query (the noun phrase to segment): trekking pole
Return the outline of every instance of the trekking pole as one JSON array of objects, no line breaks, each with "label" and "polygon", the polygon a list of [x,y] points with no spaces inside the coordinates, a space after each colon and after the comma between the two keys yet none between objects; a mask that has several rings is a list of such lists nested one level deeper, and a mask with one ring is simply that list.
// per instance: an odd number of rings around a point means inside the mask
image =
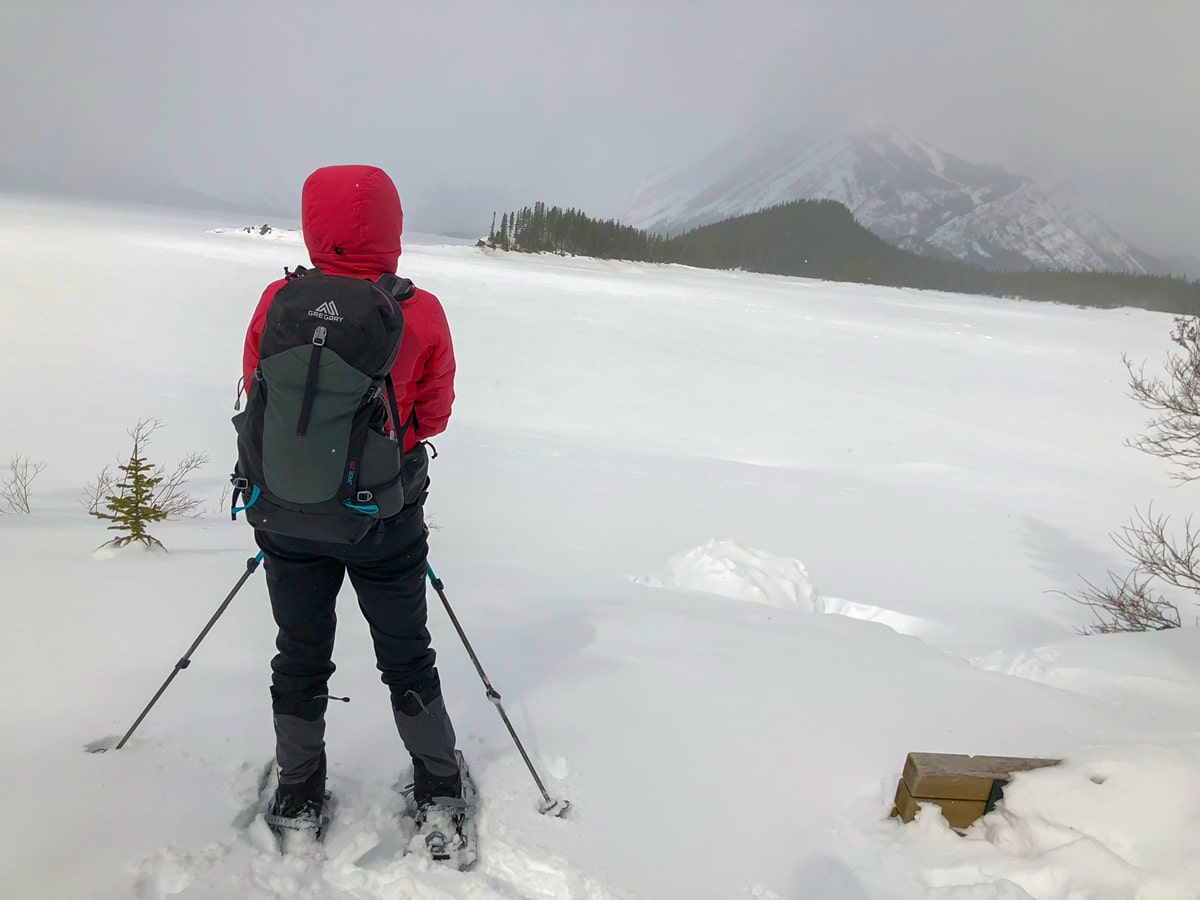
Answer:
[{"label": "trekking pole", "polygon": [[507,715],[501,702],[501,696],[491,684],[449,602],[444,589],[444,583],[436,575],[431,566],[427,564],[428,578],[440,598],[472,661],[485,687],[487,699],[494,705],[519,751],[543,798],[543,802],[537,807],[540,813],[562,817],[571,805],[569,800],[552,798],[545,787]]},{"label": "trekking pole", "polygon": [[240,589],[248,579],[257,569],[263,558],[261,550],[256,557],[247,560],[246,570],[183,656],[176,664],[173,670],[120,741],[113,749],[118,750],[123,747],[180,671],[187,668],[190,664],[192,655],[226,609]]}]

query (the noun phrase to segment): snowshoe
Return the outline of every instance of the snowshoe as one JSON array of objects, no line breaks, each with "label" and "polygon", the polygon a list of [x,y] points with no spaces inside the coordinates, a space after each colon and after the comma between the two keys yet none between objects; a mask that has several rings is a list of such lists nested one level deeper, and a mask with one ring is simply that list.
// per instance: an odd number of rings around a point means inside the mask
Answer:
[{"label": "snowshoe", "polygon": [[320,840],[325,829],[332,819],[334,803],[332,793],[326,789],[321,805],[308,805],[293,815],[285,815],[281,812],[268,812],[264,814],[264,820],[273,833],[279,834],[285,830],[298,831],[311,831],[315,839]]},{"label": "snowshoe", "polygon": [[309,838],[315,842],[321,842],[333,816],[335,803],[332,793],[324,788],[325,776],[324,760],[320,768],[307,782],[295,785],[283,785],[278,782],[278,769],[274,762],[270,765],[269,778],[263,786],[262,796],[270,796],[263,813],[264,822],[275,837],[281,853],[286,853],[290,845],[294,845],[293,836]]},{"label": "snowshoe", "polygon": [[478,859],[475,815],[477,811],[477,793],[461,750],[456,752],[461,780],[461,795],[457,797],[435,796],[431,798],[422,797],[418,804],[415,784],[410,784],[402,789],[406,802],[406,815],[412,819],[414,833],[409,845],[409,852],[423,853],[432,861],[460,870],[470,869]]}]

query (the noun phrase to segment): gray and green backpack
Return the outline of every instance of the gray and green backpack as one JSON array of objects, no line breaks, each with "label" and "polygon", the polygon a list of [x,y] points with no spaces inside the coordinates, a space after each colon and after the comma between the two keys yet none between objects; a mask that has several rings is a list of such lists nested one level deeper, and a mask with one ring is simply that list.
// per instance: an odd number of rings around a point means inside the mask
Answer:
[{"label": "gray and green backpack", "polygon": [[238,444],[238,460],[231,480],[234,490],[231,511],[234,519],[240,511],[254,528],[278,534],[337,544],[357,544],[377,522],[398,512],[405,505],[402,451],[405,427],[398,424],[395,440],[384,432],[389,411],[393,424],[400,421],[391,373],[405,329],[401,302],[415,292],[411,282],[386,273],[378,282],[301,268],[290,273],[270,303],[259,344],[260,358],[249,389],[246,408],[233,418]]}]

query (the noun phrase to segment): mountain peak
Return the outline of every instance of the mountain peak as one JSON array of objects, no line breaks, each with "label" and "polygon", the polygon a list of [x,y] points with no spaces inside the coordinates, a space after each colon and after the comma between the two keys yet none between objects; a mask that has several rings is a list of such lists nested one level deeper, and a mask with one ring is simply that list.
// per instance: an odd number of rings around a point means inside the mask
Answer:
[{"label": "mountain peak", "polygon": [[653,179],[636,194],[623,220],[646,230],[674,233],[797,199],[831,199],[846,205],[863,225],[894,244],[934,255],[949,256],[989,268],[1052,268],[1146,272],[1148,257],[1128,244],[1084,208],[1074,193],[1058,182],[1050,192],[1043,191],[1033,180],[991,164],[971,163],[891,126],[884,125],[828,134],[816,140],[790,133],[766,139],[744,139],[725,146],[699,162]]}]

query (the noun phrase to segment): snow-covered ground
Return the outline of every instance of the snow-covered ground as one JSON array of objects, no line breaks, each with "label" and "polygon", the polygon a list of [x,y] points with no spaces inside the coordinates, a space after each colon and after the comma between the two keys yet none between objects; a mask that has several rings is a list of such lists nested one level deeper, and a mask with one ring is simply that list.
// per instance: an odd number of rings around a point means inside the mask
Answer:
[{"label": "snow-covered ground", "polygon": [[[1079,638],[1087,612],[1056,593],[1121,564],[1106,537],[1140,503],[1186,512],[1191,494],[1169,487],[1162,465],[1124,446],[1144,415],[1125,395],[1121,352],[1155,361],[1166,351],[1170,317],[647,265],[504,254],[408,241],[401,270],[443,298],[457,342],[460,399],[433,470],[431,560],[552,792],[574,802],[568,820],[539,816],[536,791],[440,608],[431,613],[448,704],[482,792],[480,867],[451,873],[399,855],[393,784],[405,771],[364,622],[344,595],[332,692],[353,698],[329,710],[331,785],[342,801],[322,856],[280,859],[251,815],[259,774],[272,749],[268,686],[274,635],[262,575],[254,575],[130,743],[121,752],[83,752],[124,731],[239,577],[254,549],[248,526],[216,509],[233,454],[232,413],[244,325],[265,283],[304,259],[296,241],[251,240],[233,220],[8,198],[0,203],[1,455],[26,454],[48,465],[35,484],[33,515],[0,517],[3,831],[0,877],[4,897],[103,898],[1006,898],[1197,898],[1200,885],[1200,631]],[[155,528],[170,553],[93,554],[108,534],[78,506],[81,487],[127,448],[126,430],[145,415],[163,419],[150,456],[166,464],[195,449],[213,458],[193,487],[208,499],[209,515]],[[1016,777],[1001,808],[961,838],[933,810],[906,827],[887,816],[907,751],[1058,757],[1063,765]]]}]

